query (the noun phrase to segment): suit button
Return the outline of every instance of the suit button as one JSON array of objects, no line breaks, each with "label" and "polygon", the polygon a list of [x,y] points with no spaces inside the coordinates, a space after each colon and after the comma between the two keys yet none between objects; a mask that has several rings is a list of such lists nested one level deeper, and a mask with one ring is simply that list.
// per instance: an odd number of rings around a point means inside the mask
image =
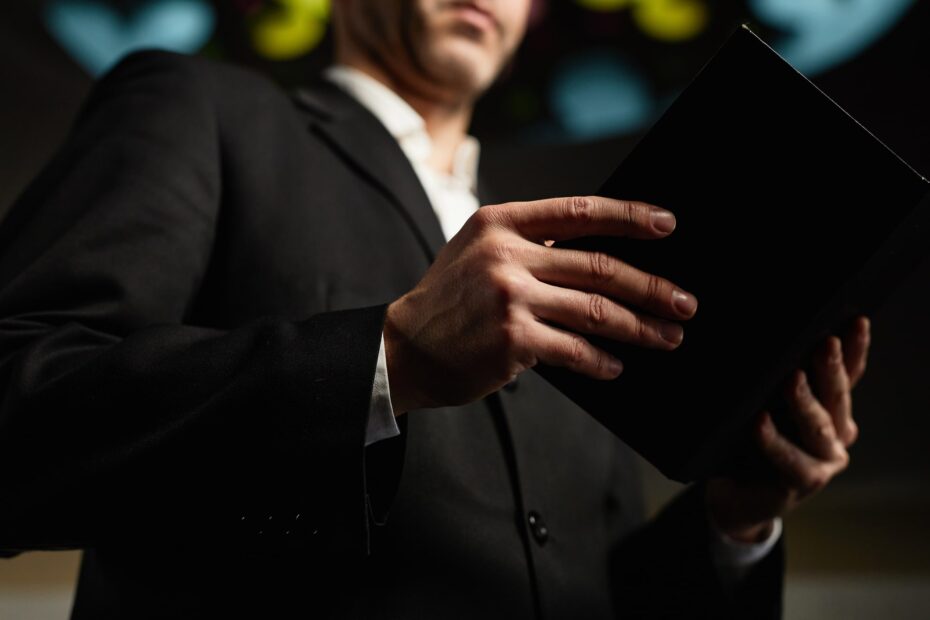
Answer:
[{"label": "suit button", "polygon": [[545,543],[548,539],[549,533],[548,529],[538,512],[534,511],[530,511],[527,516],[527,520],[532,534],[535,540],[541,545]]},{"label": "suit button", "polygon": [[518,388],[518,380],[515,378],[510,382],[506,384],[503,386],[506,391],[511,392],[515,392]]}]

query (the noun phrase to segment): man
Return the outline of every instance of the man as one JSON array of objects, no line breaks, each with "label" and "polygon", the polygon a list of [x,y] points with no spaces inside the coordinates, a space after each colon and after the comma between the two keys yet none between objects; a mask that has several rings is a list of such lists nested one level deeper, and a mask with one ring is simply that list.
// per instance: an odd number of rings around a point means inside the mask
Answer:
[{"label": "man", "polygon": [[832,337],[818,356],[810,390],[800,372],[785,393],[805,438],[801,447],[788,442],[762,414],[757,439],[776,476],[749,480],[716,479],[691,486],[655,519],[645,525],[638,478],[629,449],[527,368],[543,361],[606,380],[623,369],[582,337],[592,332],[671,352],[698,303],[688,292],[612,259],[550,248],[553,239],[596,233],[658,239],[674,230],[674,216],[654,206],[588,197],[487,205],[473,194],[477,144],[465,136],[472,104],[511,57],[524,31],[530,1],[466,2],[443,0],[344,0],[334,5],[337,67],[290,98],[260,76],[228,65],[161,52],[134,53],[100,80],[64,146],[14,206],[0,230],[0,375],[4,379],[0,427],[0,549],[85,548],[73,618],[212,617],[779,617],[783,558],[780,516],[844,468],[856,433],[848,392],[864,371],[869,325],[862,318],[843,342]]}]

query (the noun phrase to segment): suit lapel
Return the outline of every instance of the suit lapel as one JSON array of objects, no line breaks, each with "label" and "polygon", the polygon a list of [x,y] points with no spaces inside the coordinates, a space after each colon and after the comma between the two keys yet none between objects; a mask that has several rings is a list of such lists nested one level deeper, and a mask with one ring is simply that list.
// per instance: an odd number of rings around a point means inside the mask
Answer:
[{"label": "suit lapel", "polygon": [[438,219],[424,190],[411,164],[395,139],[373,114],[340,88],[324,79],[318,79],[310,85],[292,90],[292,96],[296,103],[310,113],[311,120],[307,128],[330,144],[338,154],[387,197],[412,229],[431,263],[446,241]]},{"label": "suit lapel", "polygon": [[[292,91],[293,98],[311,117],[308,129],[325,140],[356,170],[384,193],[412,229],[431,262],[446,242],[440,223],[416,174],[397,142],[376,117],[349,95],[327,80],[321,79]],[[484,398],[502,445],[517,504],[522,506],[522,497],[508,412],[498,392]],[[495,198],[494,190],[486,182],[486,176],[479,173],[478,194],[479,204],[484,205]]]}]

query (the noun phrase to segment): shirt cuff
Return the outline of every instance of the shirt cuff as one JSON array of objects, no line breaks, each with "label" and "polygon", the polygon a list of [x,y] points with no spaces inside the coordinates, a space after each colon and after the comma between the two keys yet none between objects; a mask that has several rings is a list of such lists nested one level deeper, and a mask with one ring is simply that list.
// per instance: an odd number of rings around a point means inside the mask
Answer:
[{"label": "shirt cuff", "polygon": [[782,518],[776,517],[773,523],[772,531],[766,540],[755,543],[745,543],[731,538],[711,524],[712,534],[712,554],[720,575],[726,585],[733,587],[749,572],[752,567],[766,557],[776,544],[782,533],[783,527]]},{"label": "shirt cuff", "polygon": [[391,403],[383,331],[382,333],[380,346],[373,383],[366,431],[365,446],[401,434],[393,412],[393,407]]}]

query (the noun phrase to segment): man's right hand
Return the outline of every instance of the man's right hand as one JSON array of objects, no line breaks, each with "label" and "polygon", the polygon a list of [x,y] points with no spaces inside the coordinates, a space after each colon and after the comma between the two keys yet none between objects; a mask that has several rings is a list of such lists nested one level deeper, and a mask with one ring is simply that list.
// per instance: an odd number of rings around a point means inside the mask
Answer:
[{"label": "man's right hand", "polygon": [[668,281],[639,270],[607,254],[549,246],[555,241],[588,236],[622,236],[640,239],[661,239],[673,231],[676,223],[673,214],[650,204],[597,197],[573,197],[485,206],[477,211],[445,246],[415,288],[388,306],[384,328],[385,349],[392,402],[396,416],[412,409],[466,404],[490,394],[539,362],[564,367],[596,379],[613,379],[623,371],[620,361],[593,345],[580,334],[591,334],[650,348],[673,351],[683,340],[681,321],[693,317],[698,300]]}]

